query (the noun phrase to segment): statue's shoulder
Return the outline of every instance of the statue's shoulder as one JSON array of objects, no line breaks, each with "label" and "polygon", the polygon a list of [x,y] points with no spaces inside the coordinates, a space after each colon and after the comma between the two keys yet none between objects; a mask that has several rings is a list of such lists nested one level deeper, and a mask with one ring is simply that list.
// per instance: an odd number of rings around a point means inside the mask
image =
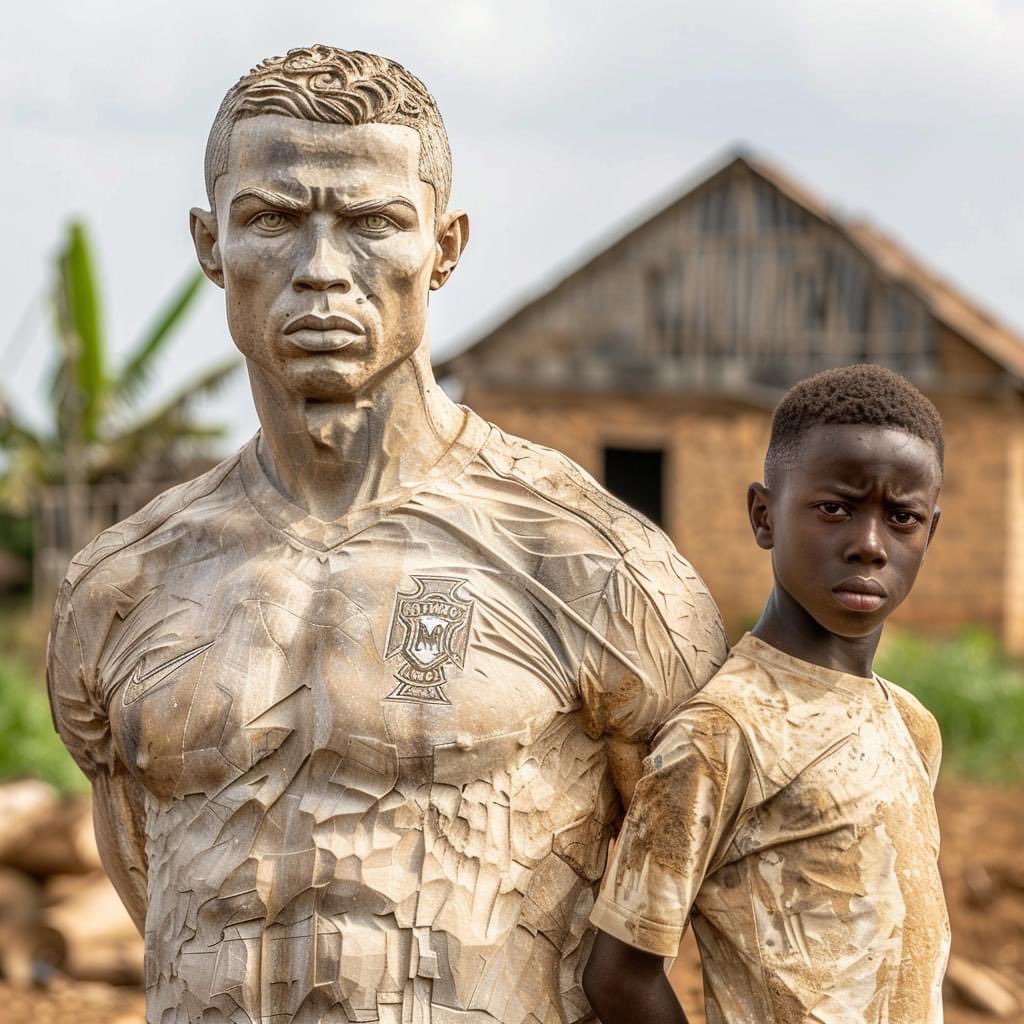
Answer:
[{"label": "statue's shoulder", "polygon": [[204,500],[216,494],[238,465],[240,453],[235,453],[198,477],[164,491],[133,515],[105,530],[72,558],[63,587],[72,593],[93,570],[117,557],[121,553],[161,530],[178,527],[183,517],[188,517]]},{"label": "statue's shoulder", "polygon": [[675,554],[674,546],[661,529],[640,513],[611,494],[588,472],[561,452],[507,433],[493,425],[479,457],[501,482],[517,484],[554,514],[580,521],[605,538],[620,555],[638,548]]},{"label": "statue's shoulder", "polygon": [[480,459],[495,476],[503,481],[516,483],[545,504],[556,516],[560,509],[565,516],[586,521],[622,553],[637,546],[671,547],[672,543],[658,527],[643,515],[612,495],[586,470],[562,453],[504,431],[493,425],[480,452]]},{"label": "statue's shoulder", "polygon": [[[548,535],[552,580],[591,580],[599,566],[604,582],[594,581],[615,609],[636,609],[642,604],[664,627],[671,643],[689,652],[690,676],[702,684],[725,658],[726,644],[720,614],[702,578],[658,526],[608,492],[590,474],[562,453],[508,434],[493,426],[478,456],[491,478],[481,486],[495,486],[494,506],[502,517],[501,536],[522,535],[519,547],[530,552],[544,551],[543,534]],[[578,559],[574,571],[565,570],[566,559]],[[544,576],[543,564],[533,570]]]}]

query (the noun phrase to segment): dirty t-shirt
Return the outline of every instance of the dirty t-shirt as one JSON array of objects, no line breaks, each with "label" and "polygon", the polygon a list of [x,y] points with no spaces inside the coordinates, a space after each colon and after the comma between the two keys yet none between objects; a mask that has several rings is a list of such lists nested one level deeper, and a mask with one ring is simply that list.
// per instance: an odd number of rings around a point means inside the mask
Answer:
[{"label": "dirty t-shirt", "polygon": [[664,726],[646,763],[592,917],[594,925],[625,942],[655,954],[674,955],[689,917],[702,955],[708,1023],[932,1024],[942,1020],[941,983],[948,954],[949,926],[937,864],[939,836],[932,794],[940,757],[940,736],[934,718],[912,695],[888,682],[843,674],[795,659],[748,634],[738,643],[718,675]]},{"label": "dirty t-shirt", "polygon": [[578,981],[591,938],[587,922],[620,808],[610,747],[647,744],[661,724],[725,659],[724,639],[716,609],[701,581],[659,530],[619,503],[565,457],[512,437],[468,413],[462,434],[429,473],[388,497],[328,524],[309,516],[277,491],[262,470],[256,441],[203,477],[167,493],[134,517],[105,533],[74,561],[60,596],[50,649],[49,679],[55,719],[70,750],[92,779],[104,860],[146,937],[147,1019],[153,1024],[310,1024],[373,1021],[395,1024],[556,1024],[593,1019]]}]

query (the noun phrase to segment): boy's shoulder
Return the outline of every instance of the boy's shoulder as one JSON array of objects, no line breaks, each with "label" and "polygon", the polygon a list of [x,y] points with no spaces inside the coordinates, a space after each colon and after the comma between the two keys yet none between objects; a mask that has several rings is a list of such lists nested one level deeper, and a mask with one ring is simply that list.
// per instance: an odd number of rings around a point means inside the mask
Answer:
[{"label": "boy's shoulder", "polygon": [[695,711],[702,705],[714,707],[728,715],[742,734],[767,796],[789,785],[804,769],[857,730],[870,710],[865,702],[847,699],[846,695],[832,691],[804,672],[793,671],[787,663],[795,660],[748,634],[736,644],[720,670],[685,706]]},{"label": "boy's shoulder", "polygon": [[883,680],[883,684],[894,704],[923,761],[933,787],[937,780],[942,752],[942,739],[938,723],[933,714],[912,693],[900,686],[887,680]]}]

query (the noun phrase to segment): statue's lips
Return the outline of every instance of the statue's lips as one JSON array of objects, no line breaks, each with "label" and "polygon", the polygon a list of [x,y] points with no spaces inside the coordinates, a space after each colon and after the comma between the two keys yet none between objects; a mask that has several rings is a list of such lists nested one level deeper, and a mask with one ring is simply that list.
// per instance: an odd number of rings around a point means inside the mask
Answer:
[{"label": "statue's lips", "polygon": [[287,324],[283,331],[291,344],[307,352],[318,353],[338,351],[365,339],[366,329],[354,319],[340,314],[333,314],[326,316],[308,314],[297,318]]}]

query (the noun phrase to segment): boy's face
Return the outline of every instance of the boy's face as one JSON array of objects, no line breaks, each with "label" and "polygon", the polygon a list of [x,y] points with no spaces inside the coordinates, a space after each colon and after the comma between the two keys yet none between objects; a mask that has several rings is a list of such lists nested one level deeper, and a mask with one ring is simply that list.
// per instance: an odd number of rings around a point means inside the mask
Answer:
[{"label": "boy's face", "polygon": [[752,487],[749,497],[751,520],[759,546],[772,550],[773,570],[778,584],[826,630],[842,637],[865,637],[876,631],[910,592],[939,516],[936,504],[942,480],[937,454],[929,443],[898,428],[857,425],[819,425],[806,432],[792,465],[780,472],[773,488]]}]

